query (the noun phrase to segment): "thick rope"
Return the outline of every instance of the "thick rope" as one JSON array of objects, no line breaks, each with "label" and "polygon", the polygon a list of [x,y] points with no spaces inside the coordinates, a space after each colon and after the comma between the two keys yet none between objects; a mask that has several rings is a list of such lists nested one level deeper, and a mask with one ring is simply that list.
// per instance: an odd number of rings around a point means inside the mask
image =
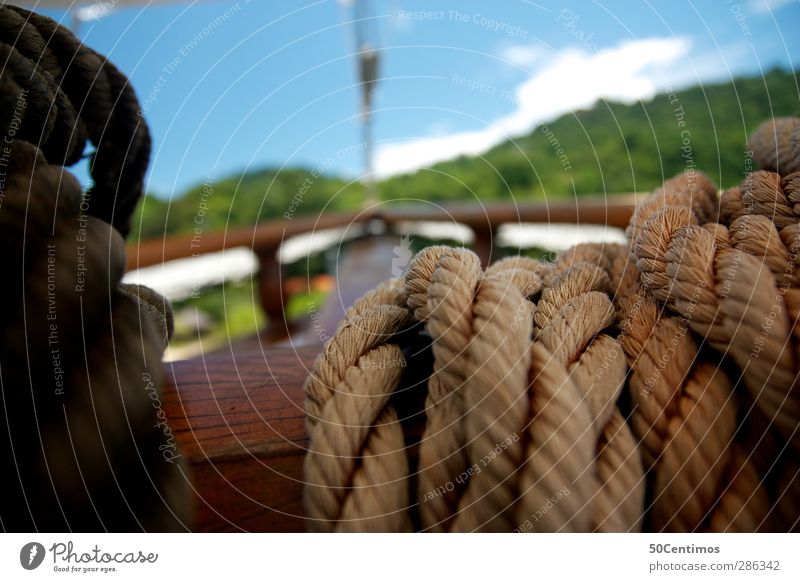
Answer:
[{"label": "thick rope", "polygon": [[406,522],[408,468],[403,450],[403,435],[394,410],[386,405],[399,380],[404,361],[401,351],[394,345],[382,345],[362,356],[337,385],[335,396],[329,399],[313,432],[312,446],[306,459],[307,486],[316,494],[307,496],[306,514],[314,520],[311,529],[315,531],[349,530],[386,531],[403,531],[408,529]]},{"label": "thick rope", "polygon": [[305,385],[306,399],[306,423],[308,431],[312,432],[329,400],[336,394],[336,387],[344,378],[347,371],[357,363],[360,358],[387,341],[407,324],[410,318],[408,310],[402,306],[404,299],[402,288],[395,281],[389,281],[361,298],[348,311],[344,320],[340,323],[334,336],[327,341],[323,351],[317,358],[314,365],[314,371],[308,378]]},{"label": "thick rope", "polygon": [[[577,245],[549,264],[519,257],[502,260],[482,271],[475,255],[463,249],[429,247],[414,258],[403,281],[378,291],[380,303],[370,297],[342,323],[336,336],[326,347],[308,381],[306,406],[311,426],[322,407],[344,398],[351,416],[314,427],[307,464],[306,504],[326,529],[405,531],[716,531],[792,530],[800,519],[797,446],[800,405],[796,380],[800,351],[798,271],[794,262],[800,242],[798,178],[790,173],[778,175],[769,170],[793,171],[794,133],[777,141],[773,163],[753,138],[754,158],[766,166],[720,197],[708,177],[693,171],[667,181],[637,208],[627,229],[629,245]],[[373,404],[347,396],[352,389],[340,383],[364,365],[359,358],[399,349],[414,321],[421,323],[432,344],[433,366],[428,380],[424,427],[418,449],[407,447],[402,431],[384,439],[383,457],[368,456],[383,468],[374,481],[357,480],[374,493],[364,513],[351,512],[359,458],[365,458],[369,428],[343,428],[381,416],[381,425],[398,426],[386,400],[399,379],[373,376],[369,392],[385,399]],[[321,459],[319,449],[329,450],[331,442],[353,444]],[[328,486],[318,475],[333,475]]]},{"label": "thick rope", "polygon": [[[149,160],[151,141],[135,95],[125,76],[103,57],[84,45],[67,29],[51,19],[15,6],[3,5],[0,10],[0,55],[4,85],[10,89],[12,81],[16,86],[4,96],[6,103],[23,97],[27,105],[19,137],[40,147],[48,162],[59,165],[72,165],[82,157],[87,137],[95,147],[90,168],[94,186],[85,196],[87,212],[113,225],[125,236],[130,229],[130,218],[143,191],[145,174]],[[8,133],[10,119],[1,129]]]},{"label": "thick rope", "polygon": [[[0,188],[0,225],[4,265],[10,276],[0,292],[4,300],[0,368],[5,423],[0,440],[2,466],[13,467],[14,477],[6,481],[0,509],[0,522],[7,531],[152,531],[187,530],[190,510],[186,468],[162,406],[160,391],[163,381],[161,355],[171,333],[171,310],[167,301],[146,287],[121,285],[126,262],[123,235],[141,190],[149,153],[149,136],[126,78],[103,59],[50,19],[5,4],[0,9],[0,99],[3,103],[0,128],[4,135]],[[88,194],[64,167],[81,158],[87,138],[96,146],[91,172],[96,184]]]},{"label": "thick rope", "polygon": [[763,123],[752,135],[748,143],[748,147],[753,156],[754,161],[763,169],[785,175],[800,171],[800,119],[793,117],[788,118],[776,118]]},{"label": "thick rope", "polygon": [[[418,493],[424,500],[429,492],[436,491],[440,484],[449,482],[454,475],[460,475],[468,466],[463,428],[460,422],[464,409],[460,388],[467,379],[468,346],[472,327],[474,295],[482,272],[477,256],[467,253],[461,261],[454,250],[443,247],[430,247],[418,254],[410,267],[405,281],[409,307],[413,309],[417,317],[426,322],[426,329],[433,339],[434,369],[428,384],[428,394],[425,407],[427,422],[420,446]],[[420,507],[421,520],[424,527],[434,531],[445,530],[448,521],[456,511],[463,488],[461,483],[456,482],[452,490],[435,497],[431,495]]]},{"label": "thick rope", "polygon": [[[718,225],[713,231],[697,224],[697,216],[686,206],[669,205],[662,208],[643,224],[638,237],[632,239],[631,248],[641,274],[641,283],[655,299],[662,301],[713,347],[727,355],[742,369],[744,381],[760,408],[787,438],[800,445],[800,432],[796,430],[800,411],[800,398],[795,387],[797,374],[796,349],[792,342],[792,331],[795,326],[787,311],[782,292],[769,268],[768,262],[746,252],[747,248],[767,249],[781,239],[764,230],[747,228],[748,243],[733,247],[726,227]],[[738,227],[747,227],[741,216],[736,221]],[[782,272],[788,268],[785,262],[777,268]],[[780,263],[780,256],[770,255],[774,262]]]},{"label": "thick rope", "polygon": [[[529,421],[530,411],[527,382],[530,366],[531,308],[527,299],[511,280],[494,271],[482,279],[475,298],[474,316],[469,347],[470,363],[468,380],[464,390],[464,426],[469,464],[482,470],[469,478],[460,506],[467,509],[458,513],[454,526],[455,531],[497,530],[508,531],[515,526],[508,511],[518,496],[516,471],[524,459],[524,441],[521,437]],[[491,454],[502,443],[506,445],[502,453],[492,458]],[[515,314],[519,315],[517,325],[513,325]]]},{"label": "thick rope", "polygon": [[570,267],[558,277],[552,290],[563,300],[569,298],[556,316],[546,323],[538,338],[570,371],[587,402],[594,422],[594,437],[599,489],[593,500],[597,514],[592,529],[603,531],[629,531],[641,526],[639,518],[644,496],[644,481],[641,463],[632,434],[615,404],[625,383],[626,365],[622,348],[613,336],[603,333],[615,323],[615,312],[609,297],[596,289],[610,287],[610,279],[603,271],[601,277],[592,264],[573,260]]},{"label": "thick rope", "polygon": [[[735,428],[735,412],[730,383],[722,370],[712,363],[697,361],[698,348],[685,320],[675,317],[659,317],[656,303],[640,289],[620,302],[623,328],[621,339],[631,370],[629,386],[633,407],[632,426],[642,449],[642,454],[652,485],[649,527],[657,531],[696,531],[704,529],[718,499],[725,500],[724,491],[729,486],[725,476],[730,464],[729,456]],[[733,517],[758,521],[748,509],[762,518],[766,513],[766,502],[754,507],[745,506]],[[764,493],[757,487],[747,492],[747,499],[763,500]],[[729,523],[727,529],[735,529],[735,524]]]}]

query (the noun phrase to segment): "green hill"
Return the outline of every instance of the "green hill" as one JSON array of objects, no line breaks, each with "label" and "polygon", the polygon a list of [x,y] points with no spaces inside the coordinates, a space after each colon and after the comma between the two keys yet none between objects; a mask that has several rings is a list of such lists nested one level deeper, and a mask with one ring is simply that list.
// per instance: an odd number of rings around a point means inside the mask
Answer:
[{"label": "green hill", "polygon": [[334,211],[357,208],[363,197],[363,187],[358,183],[351,184],[341,178],[316,175],[313,171],[301,168],[292,168],[279,171],[271,169],[249,172],[212,183],[198,185],[169,202],[148,194],[138,207],[131,236],[143,239],[171,234],[192,234],[197,227],[203,232],[253,225],[258,222],[279,217],[289,211],[292,215],[317,214],[324,210]]},{"label": "green hill", "polygon": [[[410,174],[393,177],[379,184],[382,199],[414,198],[433,201],[472,200],[479,196],[482,201],[551,197],[653,190],[666,178],[690,168],[703,171],[724,188],[739,183],[744,172],[751,169],[744,150],[748,134],[762,121],[773,116],[800,115],[800,93],[796,72],[774,70],[762,77],[740,78],[728,83],[693,87],[630,105],[601,101],[589,110],[568,114],[517,139],[505,142],[480,157],[462,157]],[[172,233],[192,233],[198,220],[204,231],[251,225],[258,221],[276,218],[288,211],[297,215],[358,208],[362,195],[361,186],[332,176],[316,176],[308,169],[256,171],[222,180],[212,185],[199,185],[169,203],[148,195],[139,208],[134,233],[140,225],[142,238]]]},{"label": "green hill", "polygon": [[770,116],[800,115],[800,94],[796,73],[774,70],[763,77],[741,78],[729,83],[698,86],[631,105],[601,101],[589,110],[567,114],[523,137],[503,143],[486,153],[483,157],[463,157],[408,175],[391,178],[381,186],[384,197],[414,197],[439,200],[474,199],[476,193],[483,200],[506,200],[512,193],[516,197],[570,196],[574,194],[615,193],[652,190],[666,178],[692,167],[705,172],[724,188],[738,183],[747,168],[745,149],[748,134]]}]

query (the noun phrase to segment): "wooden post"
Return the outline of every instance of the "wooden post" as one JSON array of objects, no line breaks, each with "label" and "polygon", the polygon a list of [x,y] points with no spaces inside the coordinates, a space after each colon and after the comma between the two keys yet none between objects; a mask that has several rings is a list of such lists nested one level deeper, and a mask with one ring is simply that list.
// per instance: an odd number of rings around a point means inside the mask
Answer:
[{"label": "wooden post", "polygon": [[488,226],[473,226],[472,229],[475,235],[474,246],[475,253],[478,255],[484,268],[488,267],[493,258],[493,252],[494,232],[492,228]]},{"label": "wooden post", "polygon": [[258,276],[259,286],[260,302],[263,310],[268,319],[266,329],[264,333],[270,340],[278,340],[289,336],[291,332],[289,324],[286,320],[285,309],[288,298],[283,286],[283,279],[281,267],[277,257],[277,247],[270,246],[254,249],[259,259],[259,272]]}]

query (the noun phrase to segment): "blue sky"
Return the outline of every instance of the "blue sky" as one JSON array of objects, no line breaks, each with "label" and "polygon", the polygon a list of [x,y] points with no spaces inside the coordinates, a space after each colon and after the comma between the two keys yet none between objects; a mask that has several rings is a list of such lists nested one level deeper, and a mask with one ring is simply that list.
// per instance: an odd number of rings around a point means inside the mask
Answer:
[{"label": "blue sky", "polygon": [[[381,48],[381,79],[375,102],[376,169],[381,176],[407,171],[464,153],[476,153],[577,108],[588,107],[600,97],[632,102],[670,89],[800,64],[800,2],[796,0],[722,0],[702,2],[565,1],[539,4],[522,0],[470,1],[377,0],[372,2],[369,34]],[[77,31],[85,42],[108,57],[132,79],[155,140],[147,190],[163,197],[181,194],[188,186],[252,169],[301,165],[347,176],[358,176],[363,170],[352,8],[343,0],[293,1],[240,0],[236,2],[198,1],[117,8],[99,19],[85,21]],[[64,10],[43,9],[50,16],[70,22]]]}]

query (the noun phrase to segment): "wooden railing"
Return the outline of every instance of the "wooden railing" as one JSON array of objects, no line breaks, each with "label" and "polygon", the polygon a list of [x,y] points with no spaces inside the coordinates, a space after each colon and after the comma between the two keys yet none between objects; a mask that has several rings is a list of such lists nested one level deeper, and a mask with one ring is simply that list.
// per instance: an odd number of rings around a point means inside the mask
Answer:
[{"label": "wooden railing", "polygon": [[[190,469],[193,484],[195,513],[193,527],[197,531],[303,531],[305,527],[302,504],[303,460],[308,444],[303,411],[303,384],[320,345],[305,347],[263,347],[257,351],[222,351],[210,356],[166,364],[168,381],[162,399],[171,427]],[[275,221],[254,228],[203,235],[197,247],[188,236],[145,242],[129,250],[129,268],[240,246],[252,247],[261,260],[262,303],[267,313],[283,318],[280,307],[270,299],[269,293],[283,294],[274,290],[273,274],[279,270],[275,252],[286,237],[313,230],[380,219],[389,227],[405,221],[453,221],[469,226],[476,234],[476,250],[486,258],[495,232],[500,225],[521,222],[547,222],[626,225],[634,208],[630,198],[608,203],[593,200],[545,205],[468,207],[452,206],[436,210],[394,210],[377,215],[335,215],[313,220]]]},{"label": "wooden railing", "polygon": [[219,232],[172,236],[144,241],[128,247],[127,271],[178,259],[191,257],[238,247],[251,248],[257,256],[259,263],[259,299],[270,326],[269,336],[275,338],[287,337],[291,330],[283,315],[289,296],[283,288],[284,281],[277,256],[278,250],[284,241],[294,236],[331,228],[360,226],[374,221],[380,221],[390,229],[403,222],[449,222],[467,226],[475,233],[474,248],[485,264],[489,261],[498,227],[507,224],[530,223],[560,223],[626,226],[633,207],[633,195],[616,195],[612,200],[590,197],[547,203],[449,205],[383,209],[377,212],[330,214],[311,217],[284,218],[261,223],[251,228],[242,228]]}]

